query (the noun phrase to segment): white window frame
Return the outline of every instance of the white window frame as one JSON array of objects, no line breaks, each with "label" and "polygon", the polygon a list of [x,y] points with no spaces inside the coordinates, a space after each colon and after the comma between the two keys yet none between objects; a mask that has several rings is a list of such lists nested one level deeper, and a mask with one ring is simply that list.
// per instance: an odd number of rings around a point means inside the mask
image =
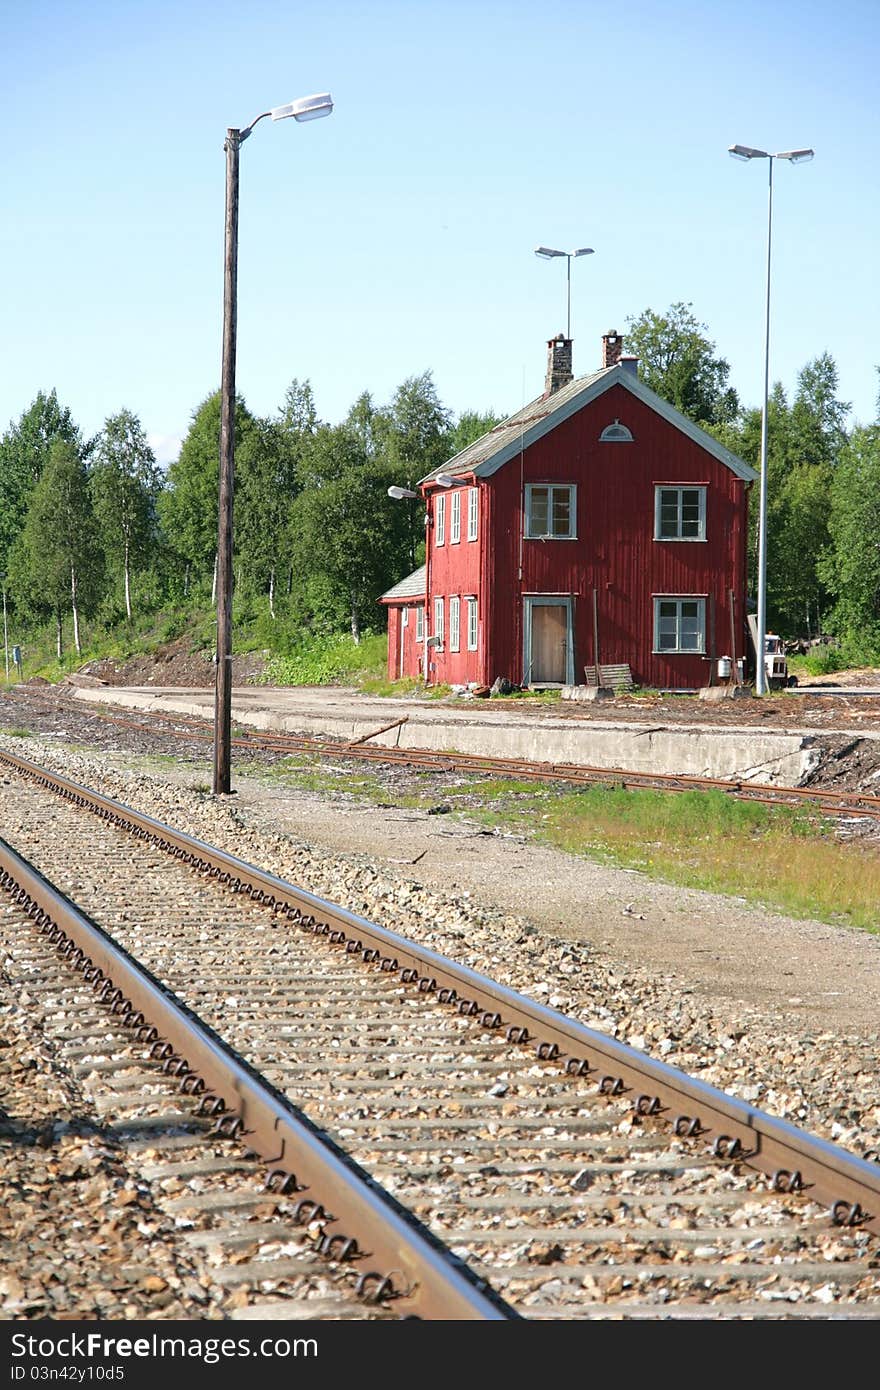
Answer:
[{"label": "white window frame", "polygon": [[467,651],[478,651],[478,602],[476,596],[466,596],[467,610]]},{"label": "white window frame", "polygon": [[[678,595],[656,594],[653,597],[653,654],[660,655],[704,656],[706,652],[706,618],[707,596],[692,594]],[[681,647],[681,604],[697,604],[698,610],[699,634],[699,647]],[[660,630],[661,604],[677,604],[676,623],[676,637],[677,645],[673,647],[660,647]]]},{"label": "white window frame", "polygon": [[450,544],[459,544],[461,535],[461,490],[455,490],[451,495],[450,528],[450,533],[449,538]]},{"label": "white window frame", "polygon": [[478,540],[479,494],[479,489],[475,486],[468,489],[468,512],[467,539],[469,542]]},{"label": "white window frame", "polygon": [[445,542],[446,497],[446,495],[442,493],[437,496],[435,504],[435,542],[436,546],[443,546]]},{"label": "white window frame", "polygon": [[438,640],[436,646],[442,649],[444,640],[444,615],[445,601],[444,597],[434,597],[434,635]]},{"label": "white window frame", "polygon": [[416,626],[415,639],[418,644],[424,642],[424,607],[421,605],[417,605],[415,610],[416,612]]},{"label": "white window frame", "polygon": [[449,597],[449,648],[451,652],[458,652],[460,648],[460,609],[461,601],[459,596],[455,595]]},{"label": "white window frame", "polygon": [[[675,484],[655,484],[654,537],[656,541],[677,543],[706,542],[706,508],[707,486],[703,484],[691,484],[687,483]],[[686,491],[699,493],[699,514],[698,523],[699,533],[695,536],[685,536],[681,534],[683,501],[682,496]],[[677,492],[677,524],[678,534],[671,536],[661,534],[662,494]]]},{"label": "white window frame", "polygon": [[[526,539],[555,540],[577,540],[577,484],[537,483],[525,485],[525,520],[524,535]],[[552,524],[553,506],[553,494],[557,491],[567,491],[569,495],[569,531],[567,535],[532,531],[532,497],[535,490],[546,490],[548,494],[548,524]]]}]

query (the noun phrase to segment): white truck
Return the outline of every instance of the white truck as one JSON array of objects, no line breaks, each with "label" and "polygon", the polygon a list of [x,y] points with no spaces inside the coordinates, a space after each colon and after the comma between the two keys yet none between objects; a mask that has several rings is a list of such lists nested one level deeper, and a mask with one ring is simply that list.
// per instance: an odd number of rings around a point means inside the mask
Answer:
[{"label": "white truck", "polygon": [[[782,638],[768,631],[765,635],[764,664],[767,686],[771,689],[780,689],[798,685],[797,677],[789,674]],[[749,613],[747,620],[753,648],[757,658],[757,617]]]}]

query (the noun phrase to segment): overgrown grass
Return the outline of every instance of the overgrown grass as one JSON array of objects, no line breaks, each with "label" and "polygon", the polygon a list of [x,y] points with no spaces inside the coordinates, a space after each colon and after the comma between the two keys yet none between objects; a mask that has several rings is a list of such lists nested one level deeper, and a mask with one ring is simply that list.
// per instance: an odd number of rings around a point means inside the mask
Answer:
[{"label": "overgrown grass", "polygon": [[[544,805],[509,806],[506,818],[531,824],[532,834],[557,848],[588,855],[674,883],[742,897],[792,915],[878,930],[878,903],[880,899],[880,855],[856,843],[840,843],[831,836],[828,821],[803,808],[772,807],[733,799],[721,791],[668,793],[595,787],[550,798]],[[483,812],[494,821],[498,811]]]},{"label": "overgrown grass", "polygon": [[735,896],[796,917],[805,917],[877,931],[880,927],[880,855],[868,846],[835,840],[828,821],[805,807],[774,807],[735,799],[720,791],[667,793],[598,786],[581,789],[547,787],[526,779],[467,777],[440,785],[428,772],[407,778],[406,789],[391,788],[370,770],[352,775],[309,755],[284,760],[270,775],[290,785],[318,792],[342,792],[365,804],[427,810],[441,802],[488,827],[511,831],[564,851],[640,872],[650,878]]},{"label": "overgrown grass", "polygon": [[380,679],[387,660],[387,638],[385,634],[366,635],[357,645],[349,635],[314,636],[288,654],[269,656],[262,683],[277,685],[322,685],[341,682],[358,684],[367,679]]}]

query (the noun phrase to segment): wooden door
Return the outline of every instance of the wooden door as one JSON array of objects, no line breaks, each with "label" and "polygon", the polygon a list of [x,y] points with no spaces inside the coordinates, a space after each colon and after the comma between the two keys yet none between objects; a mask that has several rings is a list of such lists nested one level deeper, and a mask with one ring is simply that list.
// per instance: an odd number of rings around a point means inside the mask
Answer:
[{"label": "wooden door", "polygon": [[530,684],[545,682],[565,684],[567,668],[568,606],[564,604],[532,604],[531,617],[531,665]]}]

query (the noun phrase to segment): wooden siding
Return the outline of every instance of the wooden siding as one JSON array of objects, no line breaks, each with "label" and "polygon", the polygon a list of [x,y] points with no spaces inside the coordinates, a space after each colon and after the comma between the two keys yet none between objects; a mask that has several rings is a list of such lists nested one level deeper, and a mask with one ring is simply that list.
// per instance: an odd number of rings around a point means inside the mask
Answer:
[{"label": "wooden siding", "polygon": [[417,612],[425,607],[415,599],[398,602],[387,602],[388,614],[388,647],[387,672],[389,681],[403,677],[419,678],[422,674],[423,644],[416,643]]},{"label": "wooden siding", "polygon": [[[433,654],[432,681],[492,680],[502,674],[519,683],[523,678],[524,596],[561,595],[572,598],[575,680],[583,680],[583,667],[596,661],[594,602],[598,613],[598,660],[603,664],[628,663],[638,685],[663,688],[697,688],[712,681],[718,656],[744,657],[746,650],[744,619],[747,487],[731,470],[623,388],[616,385],[481,483],[479,542],[449,544],[449,501],[445,546],[430,548],[430,593],[447,599],[445,652]],[[577,487],[577,535],[572,541],[522,538],[523,490],[528,483],[575,483]],[[706,601],[706,651],[703,656],[654,653],[654,596],[703,596]],[[655,541],[655,487],[662,484],[706,485],[706,541]],[[448,652],[448,595],[476,593],[480,604],[480,653]],[[633,443],[599,443],[599,434],[617,418],[633,432]],[[729,590],[735,594],[732,650]]]}]

